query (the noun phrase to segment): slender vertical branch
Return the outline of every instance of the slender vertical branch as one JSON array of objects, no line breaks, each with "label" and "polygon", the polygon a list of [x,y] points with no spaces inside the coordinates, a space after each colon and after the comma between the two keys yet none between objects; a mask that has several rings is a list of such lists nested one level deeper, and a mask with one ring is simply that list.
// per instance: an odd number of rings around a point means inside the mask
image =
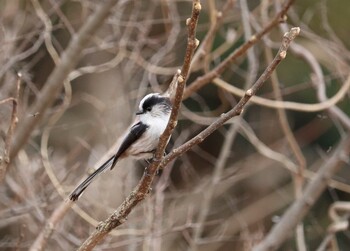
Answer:
[{"label": "slender vertical branch", "polygon": [[159,141],[154,160],[142,177],[139,183],[136,187],[129,195],[112,215],[108,217],[105,221],[101,222],[94,232],[89,237],[78,249],[80,251],[90,250],[95,247],[98,243],[104,239],[109,232],[125,222],[127,217],[131,212],[148,194],[154,177],[160,165],[165,148],[170,137],[177,123],[177,118],[181,104],[184,90],[194,52],[197,47],[199,42],[195,37],[196,33],[196,29],[200,11],[201,11],[201,5],[199,0],[193,0],[192,13],[191,18],[187,19],[186,24],[188,28],[188,38],[184,61],[181,71],[176,74],[180,74],[177,79],[176,92],[174,98],[172,112],[167,126]]}]

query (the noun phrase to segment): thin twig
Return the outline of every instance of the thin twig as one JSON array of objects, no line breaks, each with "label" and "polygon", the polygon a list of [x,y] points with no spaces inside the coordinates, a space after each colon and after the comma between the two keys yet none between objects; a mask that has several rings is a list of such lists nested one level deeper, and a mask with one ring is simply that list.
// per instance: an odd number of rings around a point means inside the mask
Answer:
[{"label": "thin twig", "polygon": [[214,40],[216,32],[220,27],[223,21],[223,20],[227,13],[231,8],[235,1],[236,0],[227,0],[220,11],[217,11],[215,7],[215,0],[211,0],[208,4],[210,4],[214,6],[210,6],[210,27],[206,35],[202,41],[199,47],[194,55],[191,68],[191,71],[196,71],[203,67],[203,62],[207,63],[208,59],[207,59],[210,54],[210,49],[212,48],[212,44]]},{"label": "thin twig", "polygon": [[0,101],[0,105],[4,104],[5,103],[9,102],[13,101],[11,102],[15,101],[15,98],[11,97],[4,99]]},{"label": "thin twig", "polygon": [[136,205],[144,199],[149,192],[154,177],[160,165],[165,148],[170,137],[176,125],[179,109],[182,101],[183,93],[194,51],[198,45],[198,41],[195,37],[197,24],[199,15],[201,8],[200,0],[193,0],[192,14],[191,18],[187,19],[186,24],[188,28],[188,39],[184,62],[181,70],[181,74],[178,78],[178,80],[175,97],[169,122],[163,134],[160,138],[156,153],[155,154],[154,160],[142,177],[139,183],[133,191],[129,195],[112,215],[108,217],[105,221],[101,222],[94,232],[89,237],[79,248],[78,250],[90,250],[96,246],[101,241],[102,241],[109,232],[126,221],[127,217]]},{"label": "thin twig", "polygon": [[252,129],[249,124],[244,120],[242,120],[238,122],[240,126],[239,129],[243,135],[243,136],[247,138],[260,154],[270,159],[280,163],[287,169],[290,173],[295,174],[298,172],[298,166],[286,156],[283,154],[273,150],[262,142],[259,139],[254,133]]},{"label": "thin twig", "polygon": [[[341,86],[337,93],[335,95],[323,102],[315,103],[300,103],[289,101],[283,101],[273,100],[257,96],[252,97],[251,102],[257,104],[261,106],[267,107],[275,109],[284,109],[305,112],[315,112],[324,110],[329,108],[335,105],[343,99],[347,93],[350,87],[350,75],[348,75],[347,79]],[[213,81],[214,84],[226,91],[238,96],[243,97],[245,92],[242,90],[228,83],[220,78],[215,78]]]},{"label": "thin twig", "polygon": [[4,178],[7,170],[11,159],[10,154],[11,150],[14,131],[17,125],[18,121],[18,116],[17,118],[18,110],[19,94],[20,90],[20,86],[22,77],[21,73],[18,73],[17,75],[16,94],[15,98],[11,97],[6,99],[2,101],[0,101],[0,104],[4,104],[3,103],[12,101],[12,111],[10,125],[7,132],[5,139],[5,142],[4,153],[2,157],[0,155],[0,183]]}]

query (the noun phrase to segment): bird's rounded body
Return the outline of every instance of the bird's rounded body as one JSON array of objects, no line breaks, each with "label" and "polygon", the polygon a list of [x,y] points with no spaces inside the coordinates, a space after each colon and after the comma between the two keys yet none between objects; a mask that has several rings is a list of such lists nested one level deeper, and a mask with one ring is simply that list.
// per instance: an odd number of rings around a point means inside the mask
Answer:
[{"label": "bird's rounded body", "polygon": [[126,133],[122,142],[116,154],[109,159],[84,180],[70,195],[70,199],[74,201],[77,200],[82,193],[94,179],[96,177],[101,173],[109,168],[113,168],[119,159],[130,157],[138,159],[151,159],[153,156],[159,142],[160,137],[164,131],[168,123],[171,112],[171,106],[170,99],[157,93],[152,93],[147,95],[140,101],[139,110],[136,114],[137,116],[135,121]]}]

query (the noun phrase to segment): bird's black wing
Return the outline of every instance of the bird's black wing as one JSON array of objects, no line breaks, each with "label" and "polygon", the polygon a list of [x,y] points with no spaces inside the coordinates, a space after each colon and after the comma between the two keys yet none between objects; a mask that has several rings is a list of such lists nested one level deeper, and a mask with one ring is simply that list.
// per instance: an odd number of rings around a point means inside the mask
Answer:
[{"label": "bird's black wing", "polygon": [[104,171],[110,166],[112,170],[115,165],[116,164],[119,157],[137,140],[141,137],[143,133],[147,130],[148,126],[140,122],[138,122],[138,123],[131,127],[129,132],[123,141],[118,151],[115,155],[110,158],[96,170],[90,175],[81,183],[79,185],[69,196],[72,201],[73,201],[77,200],[82,193],[97,176]]},{"label": "bird's black wing", "polygon": [[143,133],[147,130],[149,126],[141,122],[138,122],[130,128],[130,130],[126,137],[124,139],[118,150],[118,151],[115,156],[113,162],[111,166],[111,169],[113,169],[118,160],[119,157],[136,141],[141,137]]}]

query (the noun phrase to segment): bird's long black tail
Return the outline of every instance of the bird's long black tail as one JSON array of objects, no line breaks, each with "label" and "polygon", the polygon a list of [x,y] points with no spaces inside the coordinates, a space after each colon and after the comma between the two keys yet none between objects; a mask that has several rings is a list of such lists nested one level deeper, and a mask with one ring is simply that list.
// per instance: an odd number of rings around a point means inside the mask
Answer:
[{"label": "bird's long black tail", "polygon": [[114,155],[103,164],[90,175],[74,189],[74,190],[69,196],[70,200],[75,201],[77,200],[84,191],[90,184],[99,174],[103,172],[115,162],[116,162],[115,157],[115,155]]}]

